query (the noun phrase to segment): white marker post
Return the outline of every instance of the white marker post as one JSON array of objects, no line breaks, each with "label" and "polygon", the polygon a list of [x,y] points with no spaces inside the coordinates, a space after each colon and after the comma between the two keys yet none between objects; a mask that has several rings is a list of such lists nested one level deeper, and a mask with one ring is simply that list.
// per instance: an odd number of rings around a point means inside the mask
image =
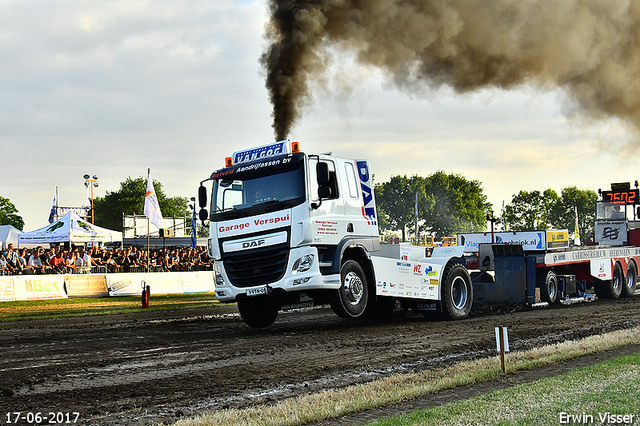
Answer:
[{"label": "white marker post", "polygon": [[510,351],[509,350],[508,335],[506,327],[495,327],[496,342],[497,346],[497,350],[500,354],[501,364],[502,371],[506,373],[505,353]]}]

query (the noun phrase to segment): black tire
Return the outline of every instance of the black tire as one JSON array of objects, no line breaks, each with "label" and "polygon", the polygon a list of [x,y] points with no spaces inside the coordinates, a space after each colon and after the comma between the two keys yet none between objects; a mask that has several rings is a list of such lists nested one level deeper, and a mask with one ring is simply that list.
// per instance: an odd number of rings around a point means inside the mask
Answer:
[{"label": "black tire", "polygon": [[540,292],[540,297],[542,302],[546,302],[550,304],[554,304],[558,299],[558,282],[556,274],[552,271],[548,271],[544,281],[539,284]]},{"label": "black tire", "polygon": [[241,317],[247,325],[253,328],[264,328],[273,324],[278,316],[279,306],[272,297],[257,297],[238,300],[237,304]]},{"label": "black tire", "polygon": [[445,268],[443,284],[441,296],[443,309],[443,313],[446,318],[455,320],[467,318],[470,314],[473,302],[473,288],[469,274],[465,267],[459,264],[450,264]]},{"label": "black tire", "polygon": [[621,296],[626,297],[633,297],[637,286],[637,270],[635,265],[632,261],[627,265],[626,280],[624,281],[625,285],[622,286]]},{"label": "black tire", "polygon": [[361,266],[355,261],[351,260],[347,260],[341,267],[340,271],[341,287],[330,295],[330,304],[333,311],[339,316],[343,318],[355,318],[359,317],[364,313],[369,301],[369,292],[368,283],[364,272]]},{"label": "black tire", "polygon": [[613,270],[613,279],[609,280],[598,280],[594,285],[594,289],[596,294],[599,298],[608,299],[615,299],[619,298],[622,292],[623,283],[625,282],[623,273],[622,268],[619,263],[616,263]]}]

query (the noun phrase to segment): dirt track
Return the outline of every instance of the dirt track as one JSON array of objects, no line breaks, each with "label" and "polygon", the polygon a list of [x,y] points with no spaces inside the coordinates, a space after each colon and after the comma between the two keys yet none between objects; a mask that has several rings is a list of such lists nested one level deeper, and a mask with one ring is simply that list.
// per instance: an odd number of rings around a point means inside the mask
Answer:
[{"label": "dirt track", "polygon": [[634,298],[584,303],[568,307],[535,309],[528,312],[474,315],[470,319],[456,322],[427,321],[420,315],[406,314],[387,321],[351,321],[338,318],[329,309],[319,308],[281,314],[273,326],[264,330],[249,329],[241,320],[234,305],[219,306],[209,310],[146,312],[136,315],[119,315],[0,324],[0,343],[2,350],[0,365],[0,415],[5,425],[8,412],[80,412],[78,424],[112,425],[169,423],[183,416],[195,415],[209,409],[246,406],[308,392],[366,381],[396,372],[436,367],[459,360],[494,355],[494,326],[507,325],[512,350],[526,348],[640,325],[640,295]]}]

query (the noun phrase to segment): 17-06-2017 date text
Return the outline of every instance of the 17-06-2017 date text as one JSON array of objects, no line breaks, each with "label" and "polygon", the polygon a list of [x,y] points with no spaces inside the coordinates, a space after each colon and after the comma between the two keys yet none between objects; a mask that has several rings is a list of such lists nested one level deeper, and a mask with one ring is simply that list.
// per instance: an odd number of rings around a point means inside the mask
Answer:
[{"label": "17-06-2017 date text", "polygon": [[5,415],[6,424],[18,424],[22,423],[33,424],[73,424],[77,422],[80,416],[80,412],[21,412],[18,411],[14,412],[7,412]]}]

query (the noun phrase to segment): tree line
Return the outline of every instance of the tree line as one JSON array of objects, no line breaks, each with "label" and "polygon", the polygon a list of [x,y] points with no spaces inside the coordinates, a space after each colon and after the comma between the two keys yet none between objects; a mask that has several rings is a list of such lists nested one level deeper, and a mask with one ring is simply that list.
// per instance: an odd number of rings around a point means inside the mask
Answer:
[{"label": "tree line", "polygon": [[[426,177],[414,175],[410,177],[398,175],[391,177],[388,182],[376,183],[375,192],[379,227],[381,231],[400,231],[403,241],[415,233],[415,215],[417,205],[419,233],[432,235],[437,239],[458,233],[483,231],[487,229],[487,215],[493,215],[493,206],[488,202],[480,181],[467,179],[460,175],[438,171]],[[521,191],[513,196],[511,200],[496,217],[498,230],[523,231],[554,229],[567,229],[572,233],[575,228],[577,214],[579,234],[584,242],[593,234],[595,206],[598,196],[595,191],[568,187],[561,190],[560,194],[551,189],[527,191]],[[142,177],[134,178],[128,177],[117,191],[107,192],[105,196],[94,198],[94,215],[96,225],[115,230],[123,230],[123,215],[143,215],[146,190],[146,179]],[[161,183],[154,180],[153,184],[164,217],[182,217],[191,215],[187,197],[170,197],[165,194]],[[0,225],[12,225],[22,231],[24,222],[9,199],[0,197]],[[204,228],[199,227],[198,234],[205,235]]]},{"label": "tree line", "polygon": [[401,231],[402,240],[406,242],[406,233],[415,234],[416,205],[417,210],[419,233],[433,235],[437,241],[445,236],[465,232],[475,232],[487,230],[487,218],[495,218],[497,230],[520,231],[527,231],[557,229],[568,229],[571,235],[575,230],[577,222],[579,235],[583,241],[587,241],[594,233],[595,207],[598,196],[595,191],[569,187],[562,189],[560,194],[551,189],[540,191],[521,191],[494,217],[493,207],[487,200],[480,182],[476,180],[468,180],[462,176],[439,171],[427,177],[415,176],[392,176],[388,182],[376,184],[375,189],[380,229]]}]

